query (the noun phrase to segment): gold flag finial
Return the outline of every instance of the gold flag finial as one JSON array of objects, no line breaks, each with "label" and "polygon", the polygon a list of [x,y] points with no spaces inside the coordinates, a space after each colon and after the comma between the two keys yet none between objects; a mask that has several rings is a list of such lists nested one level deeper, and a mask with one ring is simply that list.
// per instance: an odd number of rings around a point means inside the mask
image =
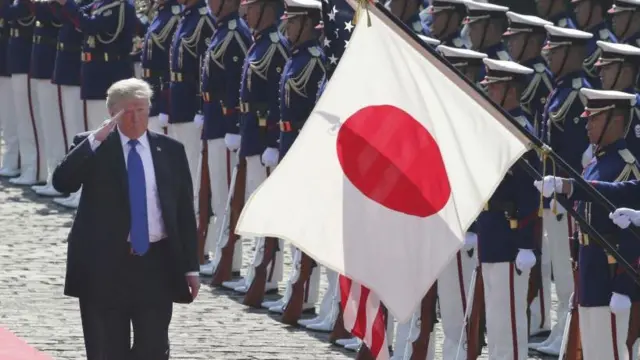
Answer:
[{"label": "gold flag finial", "polygon": [[371,25],[371,20],[369,12],[369,7],[368,9],[369,4],[373,4],[373,0],[357,0],[357,7],[355,12],[353,22],[356,26],[362,10],[366,11],[367,17],[367,26],[370,27]]}]

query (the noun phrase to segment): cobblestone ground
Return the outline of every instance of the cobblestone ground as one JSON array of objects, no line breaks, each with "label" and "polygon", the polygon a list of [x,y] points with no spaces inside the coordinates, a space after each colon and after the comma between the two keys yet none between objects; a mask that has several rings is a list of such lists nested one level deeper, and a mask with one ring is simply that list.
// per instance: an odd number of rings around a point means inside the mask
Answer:
[{"label": "cobblestone ground", "polygon": [[[20,336],[32,346],[51,355],[58,360],[76,360],[84,358],[82,333],[76,300],[62,296],[66,250],[66,237],[73,219],[73,213],[45,199],[37,197],[30,189],[14,187],[5,180],[0,180],[0,325]],[[355,354],[329,344],[326,335],[289,327],[279,323],[277,317],[269,316],[266,311],[250,310],[241,304],[242,298],[232,293],[213,289],[204,283],[198,299],[193,305],[175,307],[171,330],[173,359],[243,360],[254,359],[287,360],[292,359],[337,360],[354,358]],[[291,265],[290,254],[286,253],[285,277]],[[249,263],[252,251],[245,251],[245,264]],[[442,343],[442,333],[439,328],[436,335],[438,344]],[[322,292],[327,287],[323,277]],[[532,355],[529,359],[542,359]]]}]

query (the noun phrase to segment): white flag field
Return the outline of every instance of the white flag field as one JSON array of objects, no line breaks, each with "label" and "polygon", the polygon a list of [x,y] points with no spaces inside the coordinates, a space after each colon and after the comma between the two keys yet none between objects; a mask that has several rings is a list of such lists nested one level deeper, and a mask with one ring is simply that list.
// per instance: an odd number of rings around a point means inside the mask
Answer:
[{"label": "white flag field", "polygon": [[462,246],[465,233],[515,161],[528,149],[528,140],[487,101],[471,87],[376,9],[370,8],[371,26],[367,26],[366,15],[363,11],[340,63],[294,144],[273,173],[253,194],[244,207],[235,232],[246,237],[271,236],[289,241],[319,263],[345,275],[375,292],[391,313],[401,322],[407,321],[445,266]]}]

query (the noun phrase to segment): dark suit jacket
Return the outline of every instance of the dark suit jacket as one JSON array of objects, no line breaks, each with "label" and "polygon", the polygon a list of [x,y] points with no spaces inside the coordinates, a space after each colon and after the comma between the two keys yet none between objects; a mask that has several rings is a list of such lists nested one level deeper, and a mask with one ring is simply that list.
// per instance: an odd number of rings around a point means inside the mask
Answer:
[{"label": "dark suit jacket", "polygon": [[[128,181],[123,150],[118,131],[114,130],[93,153],[88,138],[89,132],[75,136],[71,149],[54,171],[52,181],[56,190],[63,193],[74,193],[82,187],[82,195],[68,240],[67,267],[64,294],[74,297],[95,299],[108,302],[126,298],[121,281],[128,278],[122,265],[130,254],[130,246],[127,240],[130,230],[130,209],[128,195]],[[168,238],[170,253],[166,278],[170,283],[174,302],[187,303],[193,301],[185,278],[185,273],[199,271],[197,252],[197,234],[193,203],[193,187],[184,147],[180,142],[163,135],[148,130],[148,138],[154,166],[160,205]]]}]

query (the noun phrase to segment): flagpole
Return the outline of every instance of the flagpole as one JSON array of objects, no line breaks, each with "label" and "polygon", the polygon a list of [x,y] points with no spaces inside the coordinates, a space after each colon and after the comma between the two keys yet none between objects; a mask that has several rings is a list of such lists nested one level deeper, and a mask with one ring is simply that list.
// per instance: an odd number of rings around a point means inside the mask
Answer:
[{"label": "flagpole", "polygon": [[[535,147],[541,150],[544,156],[549,156],[562,170],[566,171],[573,180],[579,186],[596,202],[612,213],[617,207],[592,186],[575,170],[550,148],[534,135],[523,129],[515,119],[502,108],[490,99],[488,95],[479,90],[473,82],[467,78],[457,69],[436,51],[420,39],[410,28],[394,15],[381,3],[376,1],[375,6],[376,10],[384,14],[386,18],[403,31],[405,35],[411,38],[423,49],[436,58],[451,71],[459,76],[460,80],[465,82],[509,122],[511,132],[515,130],[519,134],[514,134],[522,139],[524,137]],[[557,200],[580,224],[583,229],[601,246],[607,250],[625,269],[628,273],[634,277],[634,281],[640,285],[640,275],[620,254],[614,246],[602,236],[579,214],[575,211],[567,198],[559,195]],[[541,179],[542,175],[528,163],[521,161],[518,163],[526,163],[525,170],[535,179]],[[640,231],[632,227],[627,229],[640,241]],[[358,7],[364,7],[363,11],[368,11],[365,4],[369,0],[358,0]],[[353,7],[353,0],[346,1]]]}]

